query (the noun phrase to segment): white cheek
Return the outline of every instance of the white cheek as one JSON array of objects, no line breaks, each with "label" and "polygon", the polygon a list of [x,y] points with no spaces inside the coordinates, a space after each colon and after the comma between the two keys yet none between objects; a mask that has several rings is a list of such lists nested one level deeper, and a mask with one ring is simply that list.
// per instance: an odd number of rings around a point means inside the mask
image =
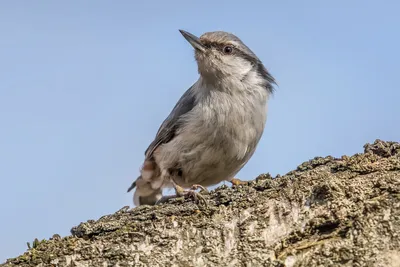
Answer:
[{"label": "white cheek", "polygon": [[262,82],[262,80],[256,71],[250,71],[247,73],[246,82],[249,84],[254,85],[261,84]]},{"label": "white cheek", "polygon": [[245,76],[246,75],[252,70],[252,66],[251,63],[239,57],[229,56],[225,57],[224,57],[223,61],[225,68],[225,72],[230,74],[237,75],[241,77]]}]

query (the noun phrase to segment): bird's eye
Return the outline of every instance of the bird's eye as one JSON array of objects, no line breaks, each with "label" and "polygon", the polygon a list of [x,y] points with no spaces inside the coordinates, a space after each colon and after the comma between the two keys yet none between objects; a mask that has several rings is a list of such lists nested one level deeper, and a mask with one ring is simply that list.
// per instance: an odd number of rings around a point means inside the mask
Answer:
[{"label": "bird's eye", "polygon": [[225,46],[223,49],[223,52],[226,54],[231,54],[233,50],[233,47],[228,45],[229,46]]}]

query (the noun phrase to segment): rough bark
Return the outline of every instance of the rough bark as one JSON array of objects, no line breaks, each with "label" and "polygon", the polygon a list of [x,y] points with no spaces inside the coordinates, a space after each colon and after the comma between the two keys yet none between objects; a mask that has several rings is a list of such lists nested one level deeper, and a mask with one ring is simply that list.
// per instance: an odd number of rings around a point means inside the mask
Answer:
[{"label": "rough bark", "polygon": [[286,175],[273,178],[269,174],[260,175],[247,186],[230,187],[221,186],[206,196],[208,207],[198,205],[189,199],[171,201],[167,204],[156,206],[143,206],[129,210],[125,207],[114,214],[105,216],[96,221],[91,220],[72,228],[71,235],[63,238],[55,236],[49,240],[38,242],[24,254],[8,261],[1,266],[200,266],[400,266],[400,143],[378,141],[364,146],[364,153],[339,158],[327,157],[317,157],[302,164]]}]

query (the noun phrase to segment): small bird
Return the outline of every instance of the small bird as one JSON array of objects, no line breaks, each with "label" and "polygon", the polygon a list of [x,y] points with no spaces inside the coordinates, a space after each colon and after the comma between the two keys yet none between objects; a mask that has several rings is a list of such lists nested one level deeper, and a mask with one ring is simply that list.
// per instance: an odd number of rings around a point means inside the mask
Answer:
[{"label": "small bird", "polygon": [[[128,192],[136,188],[133,199],[134,205],[154,205],[172,197],[192,196],[196,200],[204,200],[200,193],[194,191],[199,188],[205,191],[207,186],[211,186],[227,180],[235,185],[245,183],[235,177],[253,155],[265,128],[267,116],[267,103],[270,95],[274,93],[275,80],[267,70],[259,58],[234,34],[222,31],[206,32],[199,38],[185,30],[178,30],[193,48],[198,68],[199,78],[181,97],[169,115],[160,126],[154,140],[145,151],[145,158],[139,176],[129,188]],[[176,195],[163,198],[162,193],[163,188],[174,188]]]}]

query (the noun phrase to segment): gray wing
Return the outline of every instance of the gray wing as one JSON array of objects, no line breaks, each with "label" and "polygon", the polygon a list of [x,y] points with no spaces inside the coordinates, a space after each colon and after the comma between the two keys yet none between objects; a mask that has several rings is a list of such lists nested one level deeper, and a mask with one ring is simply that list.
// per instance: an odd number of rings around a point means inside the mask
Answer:
[{"label": "gray wing", "polygon": [[177,131],[181,126],[182,122],[180,119],[182,116],[192,110],[195,104],[194,85],[192,85],[181,97],[167,118],[163,122],[160,127],[153,142],[149,146],[146,150],[145,153],[146,158],[151,158],[156,148],[162,144],[167,143],[174,138]]}]

